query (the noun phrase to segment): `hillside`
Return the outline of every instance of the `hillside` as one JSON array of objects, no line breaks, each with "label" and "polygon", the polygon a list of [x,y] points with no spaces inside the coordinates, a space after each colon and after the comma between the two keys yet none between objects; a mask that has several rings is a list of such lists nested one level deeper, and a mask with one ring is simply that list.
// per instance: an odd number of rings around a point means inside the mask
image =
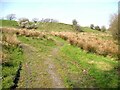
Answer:
[{"label": "hillside", "polygon": [[[51,23],[47,23],[43,22],[45,23],[40,23],[38,24],[39,26],[37,30],[44,31],[69,31],[67,30],[72,31],[73,31],[72,25],[61,23],[53,23],[55,22]],[[18,26],[17,21],[10,20],[12,21],[8,20],[0,20],[2,22],[2,26],[5,27],[13,27],[18,28]]]},{"label": "hillside", "polygon": [[[68,24],[61,23],[57,23],[53,22],[54,23],[47,22],[49,23],[45,22],[42,22],[44,23],[40,22],[38,25],[38,29],[36,30],[45,31],[74,31],[75,33],[75,30],[74,30],[72,25]],[[12,21],[8,20],[0,20],[1,23],[3,27],[10,27],[19,28],[17,22],[17,21],[10,20]],[[90,29],[89,27],[82,27],[81,25],[81,29],[86,32],[100,33],[102,32],[99,31]]]},{"label": "hillside", "polygon": [[117,88],[118,86],[118,76],[117,67],[118,63],[117,58],[118,53],[117,46],[114,42],[111,35],[108,33],[89,29],[91,28],[86,27],[82,27],[83,32],[77,32],[73,29],[72,25],[70,25],[62,23],[39,23],[39,28],[35,30],[20,29],[17,25],[17,22],[13,21],[4,20],[3,22],[2,20],[2,28],[0,28],[2,32],[1,36],[2,40],[0,44],[3,48],[3,50],[1,53],[2,58],[2,62],[1,63],[3,67],[2,68],[2,87],[0,88],[12,88],[10,89],[19,88],[107,88]]}]

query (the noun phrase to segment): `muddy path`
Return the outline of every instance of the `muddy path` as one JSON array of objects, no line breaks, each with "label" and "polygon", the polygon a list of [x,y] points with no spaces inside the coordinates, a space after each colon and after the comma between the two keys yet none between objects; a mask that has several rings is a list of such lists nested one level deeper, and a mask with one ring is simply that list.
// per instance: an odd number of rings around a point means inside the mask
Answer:
[{"label": "muddy path", "polygon": [[52,87],[55,88],[64,88],[64,83],[63,83],[61,78],[56,69],[55,64],[52,58],[55,58],[58,53],[59,49],[58,47],[57,47],[53,49],[51,53],[52,54],[48,56],[50,57],[46,58],[45,63],[48,67],[48,69],[47,70],[50,75],[50,76],[52,79]]},{"label": "muddy path", "polygon": [[64,88],[64,84],[63,81],[60,76],[56,69],[55,65],[53,64],[55,64],[53,59],[55,58],[58,53],[60,45],[61,46],[62,46],[61,43],[56,42],[56,47],[52,48],[50,52],[51,53],[43,54],[36,49],[38,48],[28,45],[30,44],[21,44],[21,48],[22,47],[24,51],[23,50],[25,60],[24,61],[22,64],[22,69],[20,73],[20,79],[17,85],[19,86],[16,88]]}]

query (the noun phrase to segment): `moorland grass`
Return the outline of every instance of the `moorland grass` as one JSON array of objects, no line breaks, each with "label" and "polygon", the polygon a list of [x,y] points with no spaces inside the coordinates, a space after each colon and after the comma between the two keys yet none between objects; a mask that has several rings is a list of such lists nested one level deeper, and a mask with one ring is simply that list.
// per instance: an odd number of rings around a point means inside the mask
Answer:
[{"label": "moorland grass", "polygon": [[[82,50],[79,48],[61,40],[61,42],[64,42],[64,44],[60,49],[58,57],[56,57],[54,61],[56,62],[56,66],[58,69],[58,71],[62,77],[66,86],[66,87],[79,88],[112,88],[117,88],[118,86],[118,73],[116,68],[118,65],[118,61],[115,60],[115,58],[106,57],[90,53],[85,52],[87,51]],[[60,40],[59,38],[58,40]]]},{"label": "moorland grass", "polygon": [[[31,36],[24,36],[20,35],[22,36],[18,36],[19,40],[25,43],[37,48],[39,51],[39,53],[45,57],[53,48],[59,47],[58,55],[55,57],[53,59],[55,63],[56,68],[63,80],[66,87],[77,88],[75,87],[84,88],[93,88],[97,87],[102,88],[113,88],[118,86],[118,77],[117,70],[116,70],[118,62],[115,59],[115,58],[106,57],[94,54],[95,53],[89,53],[84,50],[82,50],[73,44],[74,45],[70,45],[69,43],[58,37],[52,36],[49,37],[51,37],[57,41],[61,43],[62,42],[63,43],[62,46],[57,45],[55,41],[53,40],[48,39],[49,36],[44,37],[40,38],[38,38]],[[8,64],[3,64],[3,70],[2,68],[3,76],[3,86],[4,88],[8,88],[13,85],[14,85],[13,80],[14,77],[18,68],[19,63],[23,60],[23,56],[22,51],[19,47],[7,46],[9,47],[3,47],[3,51],[9,55],[8,60]],[[73,31],[72,28],[73,27],[69,25],[67,26],[62,24],[54,23],[48,23],[46,24],[44,23],[39,24],[42,25],[36,30],[50,31],[69,31],[69,30]],[[6,21],[3,24],[3,26],[14,27],[16,27]],[[92,31],[99,34],[99,31],[94,31],[90,30],[90,34]],[[88,27],[85,31],[87,32],[89,29]]]}]

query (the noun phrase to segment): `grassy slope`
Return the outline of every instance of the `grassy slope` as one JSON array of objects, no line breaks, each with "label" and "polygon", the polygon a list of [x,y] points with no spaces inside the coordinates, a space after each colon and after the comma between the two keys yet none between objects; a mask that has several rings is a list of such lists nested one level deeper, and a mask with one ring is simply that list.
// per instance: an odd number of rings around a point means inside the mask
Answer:
[{"label": "grassy slope", "polygon": [[[61,77],[64,82],[65,87],[84,87],[82,88],[89,87],[117,87],[118,78],[117,73],[115,69],[116,65],[117,67],[117,62],[114,60],[110,58],[105,57],[96,55],[83,51],[79,48],[75,46],[73,46],[69,44],[65,41],[57,37],[54,37],[55,40],[63,44],[64,45],[60,46],[56,44],[54,47],[54,42],[52,45],[52,42],[46,42],[46,41],[44,38],[43,40],[39,39],[40,40],[30,38],[28,37],[19,37],[19,39],[23,42],[33,46],[37,48],[40,47],[39,50],[44,49],[40,52],[43,56],[46,55],[45,57],[48,57],[49,53],[49,51],[53,48],[57,47],[59,48],[58,53],[58,55],[51,59],[55,62],[55,66]],[[36,61],[36,65],[38,64]],[[35,83],[34,80],[33,83]],[[37,73],[37,70],[36,71]]]},{"label": "grassy slope", "polygon": [[[39,26],[37,30],[44,31],[73,31],[73,29],[71,25],[60,23],[39,23]],[[14,28],[18,27],[18,25],[16,21],[4,20],[0,20],[0,22],[1,22],[3,27],[16,27]]]},{"label": "grassy slope", "polygon": [[18,26],[17,22],[12,20],[13,21],[7,20],[0,20],[2,27],[16,27],[14,28],[18,27]]},{"label": "grassy slope", "polygon": [[82,88],[89,87],[117,87],[118,83],[117,84],[118,80],[117,71],[113,68],[117,67],[117,62],[110,58],[105,57],[96,55],[94,54],[88,53],[75,46],[73,46],[69,44],[63,40],[62,40],[58,38],[59,41],[64,43],[64,44],[60,49],[58,57],[55,57],[54,61],[56,62],[56,67],[58,67],[58,72],[60,73],[64,80],[66,87],[84,87]]},{"label": "grassy slope", "polygon": [[72,25],[60,23],[40,23],[39,26],[38,30],[45,31],[73,31]]},{"label": "grassy slope", "polygon": [[[58,55],[56,57],[52,58],[55,63],[57,70],[62,78],[66,87],[116,87],[117,85],[118,80],[117,77],[117,73],[115,69],[114,68],[116,67],[117,63],[116,61],[112,59],[107,57],[99,56],[93,54],[87,53],[78,48],[79,47],[69,45],[67,42],[57,37],[53,37],[59,42],[63,42],[64,43],[63,46],[56,46],[59,47]],[[39,51],[40,55],[47,56],[49,52],[51,49],[56,47],[55,45],[54,47],[54,42],[49,42],[45,39],[35,39],[28,37],[19,37],[19,38],[21,41],[30,45],[37,48]],[[53,23],[52,24],[48,23],[43,25],[41,23],[40,25],[42,26],[37,29],[39,30],[43,30],[43,31],[47,30],[60,31],[70,30],[73,31],[72,27],[70,25],[66,25]],[[3,21],[3,26],[14,27],[16,26],[16,22],[12,21],[7,21]],[[88,29],[89,28],[83,28],[84,30],[85,31],[99,33],[99,31],[94,31],[92,30],[88,31]],[[13,52],[13,56],[18,54],[18,52],[14,53]],[[17,57],[13,57],[14,59]],[[14,23],[12,24],[11,22],[12,22]],[[37,61],[36,64],[38,64]],[[9,86],[7,85],[6,85],[7,87]]]},{"label": "grassy slope", "polygon": [[[72,25],[61,23],[39,23],[39,26],[37,30],[40,31],[48,31],[46,32],[53,31],[70,31],[77,32],[73,29]],[[111,33],[109,31],[105,32],[97,31],[98,30],[93,30],[88,27],[81,27],[82,30],[88,33],[92,33],[99,34],[98,37],[102,38],[103,39],[114,39],[110,36],[101,36],[100,34],[104,34],[109,33],[107,34]],[[13,27],[18,28],[18,25],[16,21],[4,20],[0,20],[0,23],[2,23],[2,27]]]},{"label": "grassy slope", "polygon": [[[39,23],[39,26],[37,30],[44,31],[75,31],[72,26],[73,25],[61,23]],[[5,27],[16,27],[14,28],[18,27],[18,26],[17,22],[12,20],[13,21],[7,20],[0,20],[0,23],[2,23],[2,26]],[[90,29],[89,27],[81,27],[82,30],[86,32],[97,33],[102,33],[99,31]]]}]

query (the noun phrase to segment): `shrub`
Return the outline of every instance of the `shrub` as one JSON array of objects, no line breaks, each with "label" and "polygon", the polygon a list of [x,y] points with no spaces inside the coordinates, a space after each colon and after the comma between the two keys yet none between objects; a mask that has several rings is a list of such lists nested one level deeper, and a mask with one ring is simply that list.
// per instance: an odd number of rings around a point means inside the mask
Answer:
[{"label": "shrub", "polygon": [[80,25],[78,25],[76,20],[75,18],[72,22],[73,24],[73,28],[77,31],[82,32],[81,27],[80,29]]},{"label": "shrub", "polygon": [[101,30],[99,26],[95,26],[95,29],[99,31]]},{"label": "shrub", "polygon": [[106,27],[104,26],[102,26],[101,29],[102,32],[105,32],[106,31]]},{"label": "shrub", "polygon": [[92,23],[90,26],[91,29],[94,29],[94,25]]},{"label": "shrub", "polygon": [[75,18],[72,22],[74,24],[72,25],[77,25],[77,22]]}]

